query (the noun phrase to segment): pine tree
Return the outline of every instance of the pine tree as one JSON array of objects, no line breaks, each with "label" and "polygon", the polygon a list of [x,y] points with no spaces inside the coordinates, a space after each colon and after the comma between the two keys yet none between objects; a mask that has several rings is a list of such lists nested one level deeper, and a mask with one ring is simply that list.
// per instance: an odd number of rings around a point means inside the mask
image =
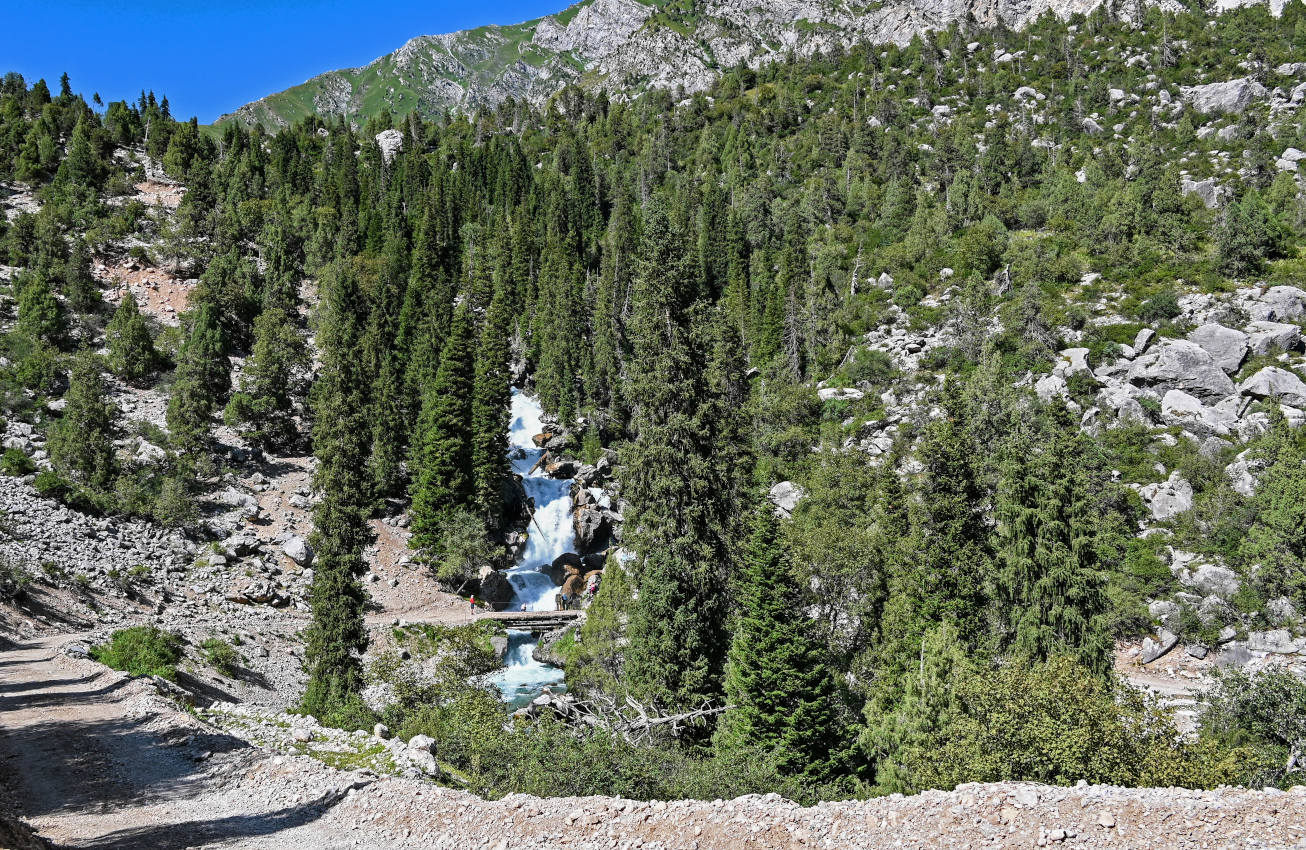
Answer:
[{"label": "pine tree", "polygon": [[502,281],[496,289],[482,328],[476,361],[472,397],[472,438],[471,455],[472,501],[477,511],[485,518],[488,530],[497,530],[501,522],[503,506],[503,486],[512,469],[507,458],[511,400],[511,387],[509,379],[509,338],[510,332],[509,293]]},{"label": "pine tree", "polygon": [[66,329],[66,322],[63,309],[51,290],[44,274],[39,273],[27,277],[18,296],[17,330],[33,340],[45,342],[57,346],[63,339]]},{"label": "pine tree", "polygon": [[294,420],[296,398],[303,383],[302,375],[309,365],[307,347],[301,335],[281,306],[272,306],[262,312],[254,323],[254,348],[246,362],[238,393],[234,393],[226,409],[225,419],[255,445],[268,450],[289,450],[299,438]]},{"label": "pine tree", "polygon": [[58,471],[94,488],[104,490],[110,486],[116,472],[116,462],[113,442],[115,426],[115,410],[108,400],[98,360],[92,353],[84,352],[75,359],[71,371],[67,403],[61,418],[52,429],[50,440],[51,460]]},{"label": "pine tree", "polygon": [[647,207],[631,327],[634,346],[626,396],[631,403],[633,440],[623,452],[622,463],[629,471],[622,485],[631,509],[627,516],[628,541],[643,558],[636,573],[639,598],[631,611],[625,666],[628,686],[635,695],[671,707],[694,706],[719,696],[726,649],[725,608],[730,555],[727,533],[735,507],[729,500],[731,488],[714,460],[717,408],[708,402],[703,353],[696,344],[689,318],[698,283],[684,223],[673,222],[660,199],[654,198]]},{"label": "pine tree", "polygon": [[744,550],[736,595],[741,612],[733,632],[724,687],[729,710],[724,715],[714,739],[718,748],[752,747],[773,753],[779,770],[811,782],[827,782],[844,768],[840,755],[844,745],[836,698],[836,682],[824,650],[813,637],[811,623],[805,612],[802,596],[794,582],[786,545],[781,538],[769,504],[754,511],[751,535]]},{"label": "pine tree", "polygon": [[996,580],[998,609],[1009,627],[1003,643],[1023,661],[1044,661],[1060,654],[1071,654],[1086,668],[1102,674],[1110,669],[1110,642],[1101,619],[1106,607],[1104,581],[1098,569],[1093,537],[1093,486],[1087,475],[1088,460],[1077,428],[1065,408],[1053,412],[1052,432],[1039,439],[1040,448],[1018,439],[1007,451],[996,500]]},{"label": "pine tree", "polygon": [[314,484],[325,496],[315,509],[312,542],[315,553],[315,571],[310,593],[312,621],[306,635],[305,665],[310,677],[301,707],[316,716],[325,717],[356,704],[362,683],[361,655],[367,644],[364,611],[365,596],[359,578],[366,568],[363,552],[372,539],[368,518],[374,505],[368,466],[371,432],[367,418],[368,404],[366,380],[359,353],[366,312],[355,272],[347,262],[339,262],[324,275],[323,288],[322,365],[312,394],[315,409],[314,448],[319,464]]},{"label": "pine tree", "polygon": [[152,339],[132,293],[127,292],[106,328],[106,340],[109,351],[108,364],[111,371],[128,384],[139,386],[152,371],[157,357]]},{"label": "pine tree", "polygon": [[434,551],[438,549],[445,512],[467,507],[472,494],[473,481],[471,468],[472,400],[474,377],[472,320],[469,308],[465,302],[457,308],[434,382],[425,391],[413,444],[411,461],[412,542],[415,547]]}]

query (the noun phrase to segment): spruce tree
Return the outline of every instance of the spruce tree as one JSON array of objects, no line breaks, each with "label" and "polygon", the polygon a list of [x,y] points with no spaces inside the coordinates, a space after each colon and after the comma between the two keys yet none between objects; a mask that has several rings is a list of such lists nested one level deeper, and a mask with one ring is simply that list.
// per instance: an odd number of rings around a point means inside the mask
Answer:
[{"label": "spruce tree", "polygon": [[1110,641],[1101,618],[1106,609],[1105,584],[1097,564],[1094,536],[1093,486],[1087,475],[1088,464],[1082,436],[1064,407],[1052,413],[1054,432],[1043,437],[1038,447],[1022,440],[1015,441],[1006,453],[996,499],[996,577],[998,610],[1008,626],[1002,643],[1022,661],[1045,661],[1056,655],[1069,654],[1090,671],[1105,673],[1110,669]]},{"label": "spruce tree", "polygon": [[736,592],[740,614],[734,625],[724,686],[726,702],[730,705],[718,728],[715,741],[718,748],[752,747],[773,753],[779,770],[811,782],[827,782],[842,770],[843,737],[836,698],[836,681],[823,647],[815,639],[801,593],[795,583],[786,544],[781,538],[770,504],[754,510],[750,536],[744,548]]},{"label": "spruce tree", "polygon": [[510,293],[501,281],[495,292],[483,324],[476,361],[472,395],[472,439],[471,454],[472,500],[475,508],[485,519],[488,529],[497,530],[502,519],[503,499],[503,486],[511,470],[507,456],[511,401],[511,387],[509,377]]},{"label": "spruce tree", "polygon": [[61,417],[52,429],[50,437],[50,453],[55,469],[79,482],[101,490],[109,488],[116,473],[116,460],[113,442],[115,410],[108,401],[98,359],[88,351],[76,356],[71,371],[67,403]]},{"label": "spruce tree", "polygon": [[246,362],[238,393],[234,393],[226,409],[225,419],[255,445],[267,450],[290,450],[298,436],[294,420],[296,396],[303,381],[302,374],[309,366],[307,348],[303,338],[283,308],[274,305],[262,312],[254,323],[254,348]]},{"label": "spruce tree", "polygon": [[636,696],[671,707],[695,706],[719,696],[727,642],[725,623],[730,554],[727,532],[735,506],[728,500],[731,490],[714,458],[718,408],[708,403],[704,355],[694,338],[690,315],[698,283],[685,224],[673,221],[657,197],[648,204],[631,324],[634,347],[625,397],[631,402],[633,440],[621,454],[626,474],[622,490],[630,505],[626,526],[628,541],[643,559],[635,573],[639,597],[632,609],[625,663],[628,687]]},{"label": "spruce tree", "polygon": [[444,518],[449,511],[467,507],[472,494],[473,480],[471,466],[472,408],[474,357],[472,317],[465,301],[457,309],[435,379],[425,392],[414,438],[411,458],[412,544],[419,549],[438,550]]},{"label": "spruce tree", "polygon": [[366,378],[359,354],[366,313],[356,274],[347,261],[337,262],[323,277],[323,321],[319,333],[323,362],[312,394],[315,411],[313,438],[318,467],[314,484],[324,494],[314,513],[315,572],[310,592],[311,624],[306,634],[305,665],[310,677],[301,706],[318,717],[328,717],[356,704],[362,680],[361,654],[368,644],[364,616],[365,595],[359,578],[366,568],[363,552],[372,539],[368,518],[374,505],[368,468],[371,430],[367,421],[368,404]]},{"label": "spruce tree", "polygon": [[127,292],[106,328],[106,339],[109,351],[108,363],[110,370],[126,383],[139,386],[152,371],[157,357],[151,336],[132,293]]}]

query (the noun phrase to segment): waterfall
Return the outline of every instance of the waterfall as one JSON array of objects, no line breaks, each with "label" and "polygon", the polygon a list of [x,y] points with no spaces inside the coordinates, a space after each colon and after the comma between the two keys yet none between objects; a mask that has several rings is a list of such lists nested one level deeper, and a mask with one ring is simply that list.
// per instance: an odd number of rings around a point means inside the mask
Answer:
[{"label": "waterfall", "polygon": [[[574,531],[571,519],[571,480],[554,480],[540,470],[532,475],[531,470],[544,454],[544,450],[533,445],[532,437],[546,429],[541,420],[542,410],[537,400],[515,389],[512,398],[509,438],[509,455],[515,472],[523,476],[524,489],[536,508],[528,530],[528,542],[517,564],[505,572],[515,592],[511,607],[517,609],[524,605],[530,611],[553,610],[558,587],[542,568],[548,566],[560,555],[574,550]],[[493,679],[507,701],[521,705],[538,694],[544,686],[559,686],[564,679],[561,669],[533,660],[532,653],[537,642],[528,632],[510,630],[505,666]]]}]

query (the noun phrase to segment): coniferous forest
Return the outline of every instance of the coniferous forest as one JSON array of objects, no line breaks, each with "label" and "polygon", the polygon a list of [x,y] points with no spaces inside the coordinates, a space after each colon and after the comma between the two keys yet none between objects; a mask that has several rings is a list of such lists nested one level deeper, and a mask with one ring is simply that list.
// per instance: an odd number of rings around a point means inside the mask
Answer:
[{"label": "coniferous forest", "polygon": [[[10,73],[0,84],[0,180],[38,202],[0,221],[4,417],[47,435],[48,459],[6,450],[4,470],[77,511],[195,530],[225,473],[214,430],[228,427],[267,456],[313,455],[311,623],[301,635],[307,684],[297,709],[336,727],[430,734],[444,766],[476,792],[705,798],[775,790],[803,802],[1009,779],[1193,787],[1300,784],[1306,688],[1291,672],[1224,673],[1192,731],[1116,672],[1116,650],[1163,631],[1194,647],[1295,626],[1306,607],[1306,434],[1292,385],[1257,394],[1218,427],[1213,398],[1184,383],[1199,408],[1184,414],[1168,391],[1109,403],[1111,364],[1213,324],[1241,326],[1264,315],[1193,319],[1197,306],[1226,303],[1248,287],[1306,287],[1306,196],[1284,149],[1306,149],[1306,112],[1258,103],[1222,114],[1181,107],[1183,87],[1246,78],[1297,102],[1295,62],[1306,59],[1306,7],[1294,2],[1276,19],[1264,8],[1167,13],[1150,6],[1134,24],[1103,9],[1014,31],[955,25],[901,47],[876,45],[728,70],[709,91],[621,93],[568,87],[542,105],[510,101],[468,114],[310,118],[277,131],[175,119],[165,97],[108,103]],[[515,723],[477,677],[493,666],[483,632],[450,628],[439,676],[413,681],[370,650],[365,583],[376,518],[405,517],[414,562],[450,592],[473,592],[522,526],[506,438],[514,389],[533,394],[589,464],[607,464],[623,522],[583,626],[560,645],[570,694],[672,714],[710,709],[700,721],[644,740],[550,718]],[[91,272],[106,257],[171,269],[195,284],[175,326],[158,323],[130,294],[113,298]],[[109,383],[166,395],[166,428],[138,434],[163,449],[146,461],[117,451],[127,427],[108,397]],[[1300,371],[1301,312],[1279,311],[1277,337],[1218,376],[1241,386],[1261,370]],[[1195,553],[1235,577],[1236,589],[1209,605],[1171,568],[1173,550]],[[175,215],[160,216],[131,196],[149,175],[186,187]],[[1148,494],[1180,475],[1189,507],[1161,516]],[[395,698],[379,711],[362,693],[384,678]],[[1241,461],[1257,485],[1239,490],[1226,468]],[[777,508],[777,484],[798,496]]]}]

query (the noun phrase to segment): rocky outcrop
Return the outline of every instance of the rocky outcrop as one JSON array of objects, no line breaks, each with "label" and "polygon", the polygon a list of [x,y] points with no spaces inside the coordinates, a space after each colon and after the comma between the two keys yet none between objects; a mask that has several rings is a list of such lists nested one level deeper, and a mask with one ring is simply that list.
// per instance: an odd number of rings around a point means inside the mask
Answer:
[{"label": "rocky outcrop", "polygon": [[1276,367],[1265,367],[1243,382],[1239,388],[1242,393],[1258,399],[1276,399],[1297,408],[1306,407],[1306,384],[1295,374],[1284,369]]},{"label": "rocky outcrop", "polygon": [[1267,90],[1258,82],[1249,78],[1242,78],[1223,82],[1187,87],[1182,88],[1183,98],[1192,105],[1193,109],[1202,114],[1228,113],[1237,114],[1249,107],[1253,102],[1266,96]]},{"label": "rocky outcrop", "polygon": [[[415,107],[429,117],[453,108],[495,107],[511,97],[541,104],[571,82],[631,94],[652,88],[698,92],[707,89],[722,71],[743,62],[755,67],[793,53],[805,57],[864,42],[906,44],[917,34],[971,18],[979,26],[1023,26],[1049,11],[1064,17],[1093,10],[1102,0],[1025,0],[997,5],[973,0],[895,0],[876,5],[835,3],[830,0],[715,0],[695,5],[694,15],[666,23],[664,18],[681,14],[647,0],[595,0],[546,17],[511,26],[491,26],[444,35],[420,36],[364,67],[328,72],[293,88],[242,107],[218,119],[273,129],[287,126],[313,113],[365,119],[387,109],[401,115]],[[1242,88],[1200,95],[1201,103],[1238,103],[1247,97]],[[1016,60],[1012,53],[990,57],[997,64]]]},{"label": "rocky outcrop", "polygon": [[1188,339],[1198,345],[1207,352],[1222,370],[1231,375],[1237,372],[1247,355],[1249,348],[1248,334],[1217,324],[1206,324],[1194,330],[1188,335]]},{"label": "rocky outcrop", "polygon": [[1149,351],[1136,359],[1128,371],[1127,379],[1137,385],[1155,387],[1163,391],[1173,389],[1181,390],[1203,401],[1217,401],[1234,394],[1236,389],[1231,379],[1208,352],[1195,342],[1169,339],[1154,345]]}]

